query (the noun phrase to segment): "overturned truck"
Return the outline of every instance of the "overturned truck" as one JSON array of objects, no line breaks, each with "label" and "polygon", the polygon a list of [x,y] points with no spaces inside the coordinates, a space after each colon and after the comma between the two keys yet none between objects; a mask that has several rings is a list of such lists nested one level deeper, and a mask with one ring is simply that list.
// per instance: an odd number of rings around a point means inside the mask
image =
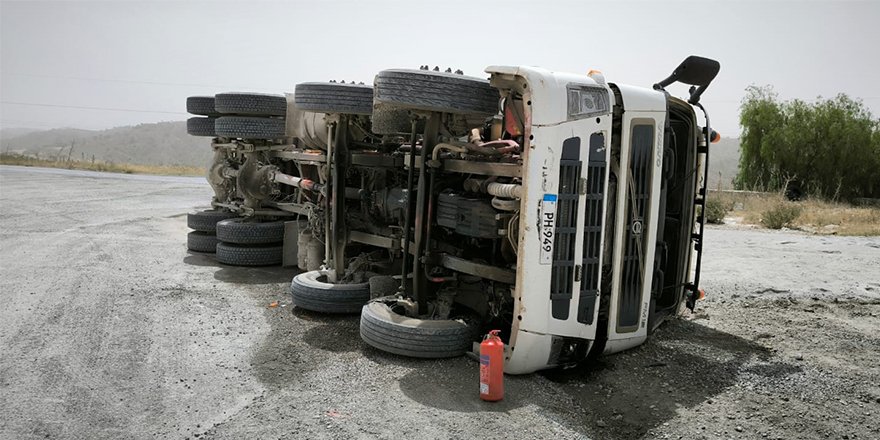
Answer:
[{"label": "overturned truck", "polygon": [[[708,158],[707,143],[717,138],[699,99],[721,67],[713,60],[690,56],[667,78],[648,89],[607,82],[601,73],[567,74],[531,67],[491,66],[488,80],[435,70],[387,70],[377,73],[373,86],[349,83],[303,83],[291,97],[233,94],[215,95],[213,112],[201,111],[200,127],[213,120],[212,145],[216,153],[207,175],[215,191],[214,209],[189,216],[199,242],[215,239],[218,260],[228,264],[281,264],[298,266],[305,271],[291,280],[292,301],[298,307],[323,313],[360,313],[361,336],[370,346],[399,355],[434,358],[457,356],[479,349],[480,336],[498,328],[506,345],[505,372],[514,374],[576,364],[590,353],[613,353],[641,344],[662,321],[702,297],[699,285]],[[676,81],[693,85],[686,100],[673,97],[664,88]],[[256,104],[271,99],[276,107],[274,113]],[[247,103],[230,109],[228,95]],[[696,109],[702,109],[704,124],[700,124]]]}]

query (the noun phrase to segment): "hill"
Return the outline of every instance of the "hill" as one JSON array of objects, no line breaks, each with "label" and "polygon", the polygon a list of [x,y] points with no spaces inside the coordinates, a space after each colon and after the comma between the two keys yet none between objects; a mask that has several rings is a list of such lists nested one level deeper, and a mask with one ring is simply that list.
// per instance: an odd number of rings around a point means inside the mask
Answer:
[{"label": "hill", "polygon": [[[39,131],[24,129],[5,129],[0,132],[0,152],[9,152],[50,159],[67,156],[69,149],[73,143],[73,158],[89,160],[93,156],[97,160],[149,165],[171,165],[206,166],[212,156],[209,138],[189,136],[186,132],[186,122],[180,121],[121,127],[100,131],[94,131],[68,128]],[[720,181],[722,189],[732,189],[732,179],[737,175],[740,152],[738,138],[722,138],[719,143],[711,144],[710,168],[708,187],[717,189]]]},{"label": "hill", "polygon": [[732,181],[738,172],[738,167],[740,156],[739,138],[722,138],[718,143],[710,144],[710,156],[709,165],[710,169],[708,179],[708,188],[713,189],[719,188],[719,181],[721,189],[733,189]]},{"label": "hill", "polygon": [[40,131],[21,131],[21,129],[4,129],[0,135],[0,151],[27,155],[42,158],[66,157],[73,146],[71,157],[88,160],[92,158],[109,162],[121,162],[134,164],[206,166],[212,155],[209,138],[195,137],[186,134],[186,121],[178,121],[120,127],[99,131],[65,128]]}]

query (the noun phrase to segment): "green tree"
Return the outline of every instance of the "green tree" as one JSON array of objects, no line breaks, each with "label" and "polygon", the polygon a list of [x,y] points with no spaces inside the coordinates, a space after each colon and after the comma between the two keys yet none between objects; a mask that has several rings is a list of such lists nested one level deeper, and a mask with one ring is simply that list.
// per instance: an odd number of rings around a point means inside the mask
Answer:
[{"label": "green tree", "polygon": [[780,102],[771,86],[760,87],[749,86],[741,106],[740,123],[742,127],[740,170],[734,185],[740,189],[773,190],[783,189],[789,182],[797,182],[805,192],[830,198],[880,197],[880,121],[876,120],[860,101],[854,100],[843,94],[827,100],[819,99],[813,104],[798,100]]}]

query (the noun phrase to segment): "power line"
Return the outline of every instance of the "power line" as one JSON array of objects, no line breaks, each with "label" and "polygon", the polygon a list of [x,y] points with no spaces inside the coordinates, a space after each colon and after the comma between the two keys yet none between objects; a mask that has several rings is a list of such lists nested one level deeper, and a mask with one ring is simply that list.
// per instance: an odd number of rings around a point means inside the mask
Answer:
[{"label": "power line", "polygon": [[28,74],[0,72],[0,75],[43,78],[103,82],[138,84],[170,86],[195,87],[222,89],[240,89],[272,91],[279,92],[279,89],[275,89],[260,87],[232,86],[222,85],[214,85],[164,82],[150,81],[125,80],[101,78],[75,77],[67,76],[36,74]]},{"label": "power line", "polygon": [[181,112],[159,111],[148,110],[132,109],[109,108],[99,107],[77,106],[55,104],[33,103],[16,102],[6,101],[0,101],[0,104],[2,104],[48,107],[82,109],[93,110],[116,111],[125,112],[146,113],[165,114],[186,115],[189,113]]}]

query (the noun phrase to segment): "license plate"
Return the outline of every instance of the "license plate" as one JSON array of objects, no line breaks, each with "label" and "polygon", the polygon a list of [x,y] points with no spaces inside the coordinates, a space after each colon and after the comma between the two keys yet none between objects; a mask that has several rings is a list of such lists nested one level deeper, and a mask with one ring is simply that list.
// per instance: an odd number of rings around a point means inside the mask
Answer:
[{"label": "license plate", "polygon": [[545,194],[542,200],[541,209],[541,243],[540,264],[545,265],[552,264],[556,217],[557,194]]}]

